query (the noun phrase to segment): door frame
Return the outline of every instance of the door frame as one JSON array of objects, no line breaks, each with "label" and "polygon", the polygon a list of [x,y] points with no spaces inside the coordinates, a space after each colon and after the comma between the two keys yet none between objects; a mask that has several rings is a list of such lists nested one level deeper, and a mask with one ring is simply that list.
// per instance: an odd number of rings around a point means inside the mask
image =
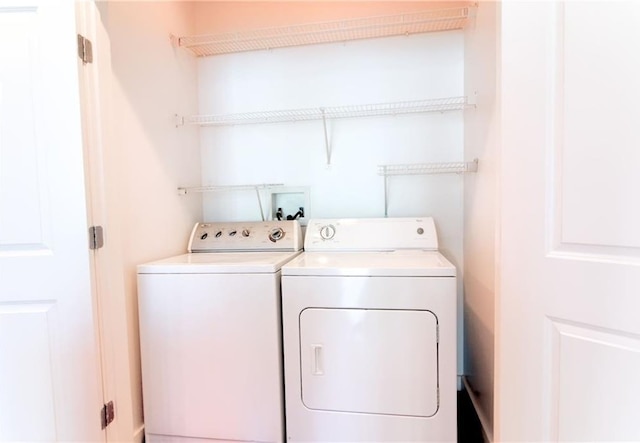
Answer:
[{"label": "door frame", "polygon": [[115,419],[106,429],[106,442],[132,441],[143,442],[144,428],[134,430],[128,328],[120,236],[114,211],[110,212],[106,183],[104,151],[114,142],[109,130],[111,117],[110,107],[111,69],[109,37],[101,20],[97,4],[94,0],[76,1],[76,32],[91,41],[93,61],[85,64],[78,56],[79,83],[82,117],[82,129],[88,226],[102,226],[105,234],[105,242],[103,248],[92,250],[90,258],[92,294],[94,310],[95,337],[100,354],[100,371],[104,404],[113,400],[115,407]]}]

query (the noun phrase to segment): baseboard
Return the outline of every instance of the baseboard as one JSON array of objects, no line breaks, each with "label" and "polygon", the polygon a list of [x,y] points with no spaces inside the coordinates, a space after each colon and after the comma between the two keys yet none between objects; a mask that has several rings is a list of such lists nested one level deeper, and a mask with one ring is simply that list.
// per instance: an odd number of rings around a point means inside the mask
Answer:
[{"label": "baseboard", "polygon": [[143,443],[144,441],[144,434],[145,428],[143,423],[134,433],[133,440],[134,443]]},{"label": "baseboard", "polygon": [[471,387],[471,386],[466,377],[467,376],[463,376],[462,381],[469,396],[481,424],[483,434],[483,438],[485,442],[489,443],[493,443],[493,427],[486,415],[480,406],[479,401],[476,394]]}]

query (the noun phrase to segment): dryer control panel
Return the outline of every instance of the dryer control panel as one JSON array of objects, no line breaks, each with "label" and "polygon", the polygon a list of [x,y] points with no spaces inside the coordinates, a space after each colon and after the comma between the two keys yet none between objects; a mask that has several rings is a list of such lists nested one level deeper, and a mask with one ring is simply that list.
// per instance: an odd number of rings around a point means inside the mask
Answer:
[{"label": "dryer control panel", "polygon": [[337,219],[316,219],[310,220],[307,226],[304,246],[306,251],[378,251],[401,250],[438,250],[438,245],[436,229],[433,217],[422,217],[410,218],[401,218]]},{"label": "dryer control panel", "polygon": [[289,221],[239,222],[225,222],[197,223],[192,231],[188,247],[189,252],[277,251],[297,251],[302,249],[303,244],[300,224],[297,220]]}]

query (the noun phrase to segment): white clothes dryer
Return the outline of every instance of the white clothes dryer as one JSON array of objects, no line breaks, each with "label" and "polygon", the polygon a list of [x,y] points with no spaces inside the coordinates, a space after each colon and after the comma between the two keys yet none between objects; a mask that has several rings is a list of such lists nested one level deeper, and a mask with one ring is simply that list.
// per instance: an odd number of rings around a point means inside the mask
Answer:
[{"label": "white clothes dryer", "polygon": [[146,441],[150,443],[165,442],[169,443],[239,441],[282,442],[284,437],[284,417],[282,361],[280,267],[299,254],[302,247],[301,229],[298,221],[270,221],[242,223],[199,223],[193,230],[189,243],[190,253],[138,266],[138,293],[145,427]]},{"label": "white clothes dryer", "polygon": [[432,218],[388,218],[384,219],[355,219],[311,220],[306,231],[305,252],[282,267],[282,295],[287,437],[289,442],[345,442],[424,441],[455,442],[457,437],[456,414],[456,269],[439,251],[434,223]]}]

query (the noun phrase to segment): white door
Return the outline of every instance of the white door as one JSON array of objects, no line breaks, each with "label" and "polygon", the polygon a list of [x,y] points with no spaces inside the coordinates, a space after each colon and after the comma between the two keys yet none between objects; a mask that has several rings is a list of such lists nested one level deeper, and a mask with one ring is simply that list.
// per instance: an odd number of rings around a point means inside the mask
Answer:
[{"label": "white door", "polygon": [[72,1],[0,1],[0,441],[102,441],[104,433],[100,429],[101,395],[99,377],[99,362],[91,290],[79,102],[74,5]]},{"label": "white door", "polygon": [[640,441],[640,229],[640,25],[640,3],[631,2],[529,2],[507,1],[502,4],[502,127],[503,135],[502,180],[501,296],[498,309],[497,402],[496,438],[500,441]]}]

